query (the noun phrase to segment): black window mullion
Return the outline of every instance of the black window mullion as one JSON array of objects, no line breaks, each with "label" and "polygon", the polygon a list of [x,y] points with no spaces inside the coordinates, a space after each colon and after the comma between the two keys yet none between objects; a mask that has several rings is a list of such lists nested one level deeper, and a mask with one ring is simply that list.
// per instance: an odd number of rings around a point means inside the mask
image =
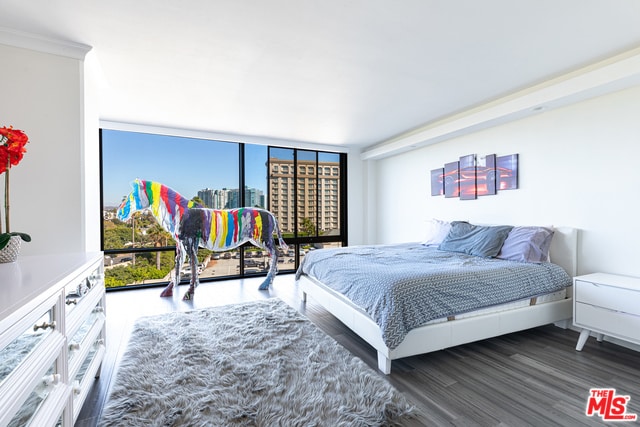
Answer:
[{"label": "black window mullion", "polygon": [[266,209],[271,212],[271,186],[272,182],[271,171],[271,146],[267,146],[267,177],[266,200]]},{"label": "black window mullion", "polygon": [[340,159],[340,166],[339,164],[340,172],[339,199],[340,207],[339,211],[340,225],[340,235],[343,247],[348,245],[348,232],[347,221],[348,217],[347,190],[347,153],[341,153],[339,157]]},{"label": "black window mullion", "polygon": [[[245,206],[245,197],[246,199],[245,190],[245,147],[244,143],[239,143],[239,181],[239,208]],[[240,277],[245,277],[244,252],[244,246],[238,247],[239,259],[239,273]]]},{"label": "black window mullion", "polygon": [[298,196],[297,187],[298,184],[297,179],[297,169],[298,165],[297,160],[297,156],[298,150],[294,148],[293,153],[293,211],[294,231],[294,235],[297,239],[299,237],[298,228],[299,224],[298,217],[298,203],[297,194]]},{"label": "black window mullion", "polygon": [[245,200],[246,196],[245,191],[245,144],[239,142],[239,175],[238,179],[239,185],[239,196],[241,200],[238,207],[242,207],[245,206]]},{"label": "black window mullion", "polygon": [[105,251],[105,241],[104,236],[105,232],[104,225],[104,200],[103,193],[104,195],[103,162],[103,131],[101,127],[99,130],[99,174],[100,196],[100,209],[99,213],[100,229],[100,246],[101,250]]},{"label": "black window mullion", "polygon": [[315,216],[314,220],[315,224],[315,234],[313,237],[319,237],[319,226],[320,222],[319,211],[319,203],[318,199],[319,189],[319,181],[317,173],[318,163],[318,151],[315,154],[315,161],[314,168],[315,174],[313,179],[314,183],[313,189],[315,192],[315,196],[314,200],[315,204]]}]

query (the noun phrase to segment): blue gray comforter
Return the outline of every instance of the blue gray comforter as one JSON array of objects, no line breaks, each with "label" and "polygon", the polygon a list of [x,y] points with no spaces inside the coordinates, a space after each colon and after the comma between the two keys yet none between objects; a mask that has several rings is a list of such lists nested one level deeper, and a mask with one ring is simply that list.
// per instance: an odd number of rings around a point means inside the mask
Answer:
[{"label": "blue gray comforter", "polygon": [[368,313],[381,328],[384,341],[390,349],[396,348],[411,329],[418,327],[434,319],[455,315],[495,305],[533,297],[561,290],[571,285],[571,278],[561,267],[550,263],[534,264],[479,257],[458,253],[441,251],[418,243],[392,245],[359,246],[311,251],[305,257],[296,274],[296,279],[304,274],[312,277],[345,296]]}]

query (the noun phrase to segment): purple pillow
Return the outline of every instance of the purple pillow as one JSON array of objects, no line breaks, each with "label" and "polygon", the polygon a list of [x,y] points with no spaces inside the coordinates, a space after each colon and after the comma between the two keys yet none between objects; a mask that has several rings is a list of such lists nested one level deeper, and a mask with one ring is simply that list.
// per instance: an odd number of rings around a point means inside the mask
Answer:
[{"label": "purple pillow", "polygon": [[500,252],[497,256],[497,258],[516,261],[536,263],[547,262],[549,259],[549,249],[554,233],[553,229],[546,227],[540,227],[533,226],[529,227],[514,227],[509,233],[503,244]]}]

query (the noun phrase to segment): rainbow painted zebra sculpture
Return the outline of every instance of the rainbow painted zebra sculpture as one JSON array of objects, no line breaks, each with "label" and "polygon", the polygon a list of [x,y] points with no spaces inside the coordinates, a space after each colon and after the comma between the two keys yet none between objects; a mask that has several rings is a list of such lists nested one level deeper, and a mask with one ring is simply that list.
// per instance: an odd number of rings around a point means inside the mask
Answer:
[{"label": "rainbow painted zebra sculpture", "polygon": [[176,255],[175,276],[163,291],[160,296],[172,296],[174,287],[180,283],[180,270],[188,254],[192,273],[189,288],[182,299],[188,300],[192,298],[198,283],[197,254],[199,246],[214,251],[224,251],[236,248],[247,242],[267,251],[271,258],[271,265],[265,280],[259,287],[260,291],[268,289],[277,273],[277,264],[278,254],[274,244],[273,233],[277,234],[280,248],[286,252],[288,248],[282,237],[275,217],[267,210],[256,208],[241,208],[226,210],[217,210],[205,208],[185,198],[167,186],[156,182],[137,179],[132,183],[133,190],[122,203],[117,211],[117,217],[124,221],[128,220],[135,211],[149,209],[159,224],[172,235],[176,243]]}]

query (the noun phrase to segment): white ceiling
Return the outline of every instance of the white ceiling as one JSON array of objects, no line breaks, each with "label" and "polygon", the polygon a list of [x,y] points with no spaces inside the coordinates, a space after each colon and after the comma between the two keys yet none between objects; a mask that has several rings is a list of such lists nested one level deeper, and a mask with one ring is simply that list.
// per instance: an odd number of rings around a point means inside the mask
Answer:
[{"label": "white ceiling", "polygon": [[99,104],[101,120],[351,147],[368,147],[414,129],[640,46],[640,0],[292,0],[54,0],[0,0],[0,26],[47,37],[89,45],[100,69]]}]

